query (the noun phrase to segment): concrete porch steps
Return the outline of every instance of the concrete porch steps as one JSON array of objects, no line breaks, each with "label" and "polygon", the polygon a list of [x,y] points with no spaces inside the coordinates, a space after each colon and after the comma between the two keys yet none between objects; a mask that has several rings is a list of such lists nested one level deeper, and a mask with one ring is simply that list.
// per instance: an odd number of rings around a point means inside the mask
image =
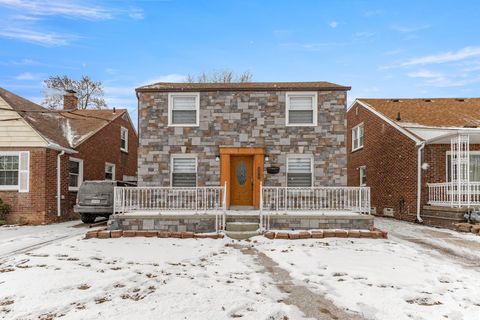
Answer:
[{"label": "concrete porch steps", "polygon": [[244,240],[257,235],[261,234],[259,223],[251,222],[227,222],[226,227],[225,234],[229,237],[233,239],[240,240]]},{"label": "concrete porch steps", "polygon": [[437,207],[439,206],[423,206],[423,208],[421,216],[424,224],[439,227],[447,228],[451,229],[455,229],[454,223],[465,222],[464,214],[469,210],[465,208]]}]

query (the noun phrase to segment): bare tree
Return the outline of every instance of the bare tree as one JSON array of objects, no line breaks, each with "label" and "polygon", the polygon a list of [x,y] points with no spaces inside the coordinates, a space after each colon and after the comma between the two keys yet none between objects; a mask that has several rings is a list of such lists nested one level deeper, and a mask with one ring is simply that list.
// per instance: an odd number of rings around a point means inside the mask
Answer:
[{"label": "bare tree", "polygon": [[245,71],[239,75],[236,75],[232,70],[224,69],[226,70],[217,71],[209,73],[203,72],[196,76],[194,75],[188,75],[186,81],[186,82],[191,83],[197,82],[200,83],[221,83],[244,82],[252,82],[252,75],[249,71]]},{"label": "bare tree", "polygon": [[43,82],[44,86],[44,99],[42,103],[45,107],[52,109],[62,108],[63,104],[63,96],[66,90],[73,90],[77,93],[78,102],[77,109],[100,109],[108,107],[103,97],[104,93],[102,81],[94,81],[88,76],[83,75],[80,80],[75,80],[65,75],[61,76],[56,76],[51,76]]}]

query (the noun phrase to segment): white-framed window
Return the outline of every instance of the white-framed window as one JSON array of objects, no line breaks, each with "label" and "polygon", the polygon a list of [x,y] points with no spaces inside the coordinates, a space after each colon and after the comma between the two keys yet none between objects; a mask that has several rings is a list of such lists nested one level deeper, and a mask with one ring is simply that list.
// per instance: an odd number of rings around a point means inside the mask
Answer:
[{"label": "white-framed window", "polygon": [[[469,151],[469,180],[473,182],[480,182],[480,151]],[[451,168],[452,170],[451,163],[451,151],[447,151],[446,156],[446,181],[450,182],[452,181],[451,174]],[[456,170],[457,165],[458,164],[454,163],[454,170]]]},{"label": "white-framed window", "polygon": [[0,190],[6,191],[10,191],[29,192],[29,155],[30,155],[28,151],[21,151],[17,152],[13,151],[6,152],[0,152]]},{"label": "white-framed window", "polygon": [[353,128],[352,131],[352,151],[354,151],[363,148],[364,144],[364,124],[362,123]]},{"label": "white-framed window", "polygon": [[317,123],[318,109],[318,96],[316,92],[287,92],[286,95],[286,126],[316,126],[318,122]]},{"label": "white-framed window", "polygon": [[287,187],[311,187],[313,184],[313,164],[314,160],[312,155],[288,155],[287,158]]},{"label": "white-framed window", "polygon": [[69,160],[69,190],[72,191],[78,191],[79,188],[83,181],[83,160],[81,159],[74,158],[70,157]]},{"label": "white-framed window", "polygon": [[200,102],[200,93],[169,93],[168,98],[168,126],[192,127],[199,126]]},{"label": "white-framed window", "polygon": [[109,163],[105,163],[105,180],[115,180],[115,164]]},{"label": "white-framed window", "polygon": [[193,154],[172,154],[171,157],[171,187],[197,187],[197,156]]},{"label": "white-framed window", "polygon": [[359,185],[362,186],[366,186],[367,182],[367,175],[366,166],[363,166],[359,167]]},{"label": "white-framed window", "polygon": [[121,151],[128,152],[128,129],[124,127],[121,127],[120,137],[121,143],[120,147]]}]

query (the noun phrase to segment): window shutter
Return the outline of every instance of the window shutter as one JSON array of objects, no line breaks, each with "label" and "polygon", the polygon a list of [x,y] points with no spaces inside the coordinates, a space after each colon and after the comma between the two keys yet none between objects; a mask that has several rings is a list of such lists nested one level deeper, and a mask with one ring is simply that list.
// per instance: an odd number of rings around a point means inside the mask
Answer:
[{"label": "window shutter", "polygon": [[29,192],[29,152],[27,151],[25,152],[19,152],[19,192]]},{"label": "window shutter", "polygon": [[312,185],[311,158],[295,158],[291,157],[293,158],[288,158],[287,177],[287,186],[292,187],[311,187]]},{"label": "window shutter", "polygon": [[177,158],[173,158],[172,187],[196,187],[196,157],[183,158],[185,157],[179,157]]},{"label": "window shutter", "polygon": [[196,96],[177,96],[172,98],[172,124],[196,124],[197,119],[196,108]]},{"label": "window shutter", "polygon": [[313,123],[313,97],[302,97],[290,97],[289,104],[289,123],[294,124],[309,124]]}]

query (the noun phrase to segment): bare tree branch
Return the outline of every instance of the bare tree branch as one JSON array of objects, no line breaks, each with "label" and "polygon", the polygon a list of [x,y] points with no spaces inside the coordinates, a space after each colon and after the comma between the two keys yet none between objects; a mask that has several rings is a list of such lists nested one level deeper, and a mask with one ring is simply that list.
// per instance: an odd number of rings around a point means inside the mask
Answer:
[{"label": "bare tree branch", "polygon": [[46,80],[44,82],[44,99],[42,103],[45,107],[52,109],[61,109],[63,106],[63,96],[66,90],[72,90],[76,91],[78,100],[77,109],[99,109],[106,108],[107,105],[103,97],[104,95],[103,85],[101,81],[93,81],[89,76],[83,75],[80,80],[74,80],[65,75],[61,76],[51,76]]},{"label": "bare tree branch", "polygon": [[224,70],[216,71],[209,73],[203,72],[197,75],[198,76],[188,74],[186,81],[188,83],[222,83],[245,82],[252,82],[253,75],[249,71],[245,71],[239,75],[237,75],[231,70],[226,69]]}]

